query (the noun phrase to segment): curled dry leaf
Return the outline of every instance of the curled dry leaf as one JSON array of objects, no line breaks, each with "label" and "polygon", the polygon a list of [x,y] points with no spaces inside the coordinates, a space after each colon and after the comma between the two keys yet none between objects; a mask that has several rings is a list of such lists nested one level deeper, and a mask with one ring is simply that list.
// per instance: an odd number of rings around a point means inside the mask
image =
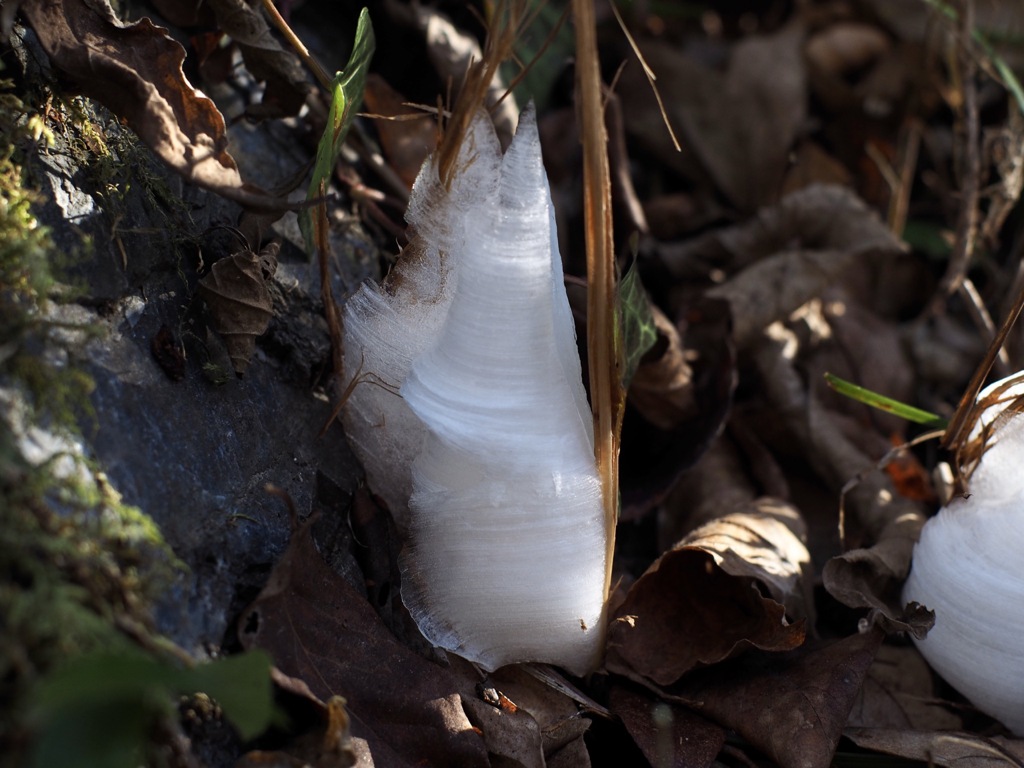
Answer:
[{"label": "curled dry leaf", "polygon": [[228,151],[224,119],[211,100],[200,94],[190,85],[181,68],[186,54],[182,46],[146,17],[130,25],[118,21],[106,1],[64,0],[53,2],[30,0],[19,8],[32,27],[52,65],[75,90],[103,104],[126,122],[163,162],[189,181],[252,209],[282,211],[291,206],[285,201],[244,184],[235,163]]},{"label": "curled dry leaf", "polygon": [[[851,190],[837,185],[811,185],[787,196],[775,206],[762,209],[749,222],[719,230],[677,245],[660,244],[657,255],[674,277],[686,280],[706,280],[709,274],[716,271],[731,275],[757,261],[773,255],[797,252],[817,252],[857,255],[866,258],[871,255],[893,256],[904,251],[905,247],[878,216]],[[790,312],[804,303],[804,299],[790,307]]]},{"label": "curled dry leaf", "polygon": [[888,476],[875,469],[876,461],[864,454],[836,425],[836,421],[807,387],[791,360],[785,355],[783,342],[765,341],[754,348],[752,356],[761,390],[776,423],[782,425],[791,448],[807,462],[830,489],[843,496],[847,530],[854,528],[866,546],[852,550],[830,560],[824,567],[823,578],[827,591],[850,608],[872,608],[873,615],[887,630],[925,632],[931,621],[930,613],[913,606],[906,610],[900,596],[900,588],[908,572],[913,547],[924,521],[924,514],[919,505],[898,496]]},{"label": "curled dry leaf", "polygon": [[1019,767],[1024,765],[1024,740],[1012,740],[997,736],[989,738],[969,733],[950,731],[919,731],[887,729],[851,728],[845,731],[844,735],[860,747],[933,765],[955,768],[993,768],[997,766]]},{"label": "curled dry leaf", "polygon": [[849,442],[834,426],[824,409],[813,396],[808,402],[809,431],[824,472],[834,473],[836,485],[850,483],[843,498],[846,515],[861,529],[861,535],[869,546],[853,549],[835,557],[825,564],[822,575],[824,586],[831,595],[849,607],[871,609],[871,619],[888,631],[906,631],[921,638],[934,623],[934,613],[914,604],[905,605],[899,593],[909,571],[912,553],[924,522],[924,514],[920,504],[898,496],[889,476],[872,469],[875,463]]},{"label": "curled dry leaf", "polygon": [[[818,297],[845,271],[862,262],[870,253],[896,254],[905,248],[885,226],[852,192],[841,187],[814,185],[788,196],[779,206],[761,213],[755,223],[722,235],[719,244],[732,253],[756,254],[760,251],[771,255],[746,267],[725,283],[710,290],[708,295],[729,300],[734,312],[734,335],[738,346],[743,347],[753,341],[773,322],[784,319],[813,298]],[[754,246],[751,250],[733,251],[737,247]]]},{"label": "curled dry leaf", "polygon": [[658,552],[667,550],[690,532],[717,518],[748,508],[760,493],[748,476],[745,459],[730,436],[730,430],[717,438],[697,463],[683,474],[659,510]]},{"label": "curled dry leaf", "polygon": [[884,32],[875,26],[857,22],[842,22],[830,26],[810,37],[805,47],[805,56],[812,69],[833,76],[841,76],[851,71],[861,70],[888,50],[891,45],[890,40]]},{"label": "curled dry leaf", "polygon": [[[658,77],[658,84],[671,124],[680,128],[698,160],[726,196],[739,209],[751,211],[777,198],[791,146],[806,114],[806,86],[802,52],[803,28],[793,23],[772,36],[752,36],[735,45],[725,74],[693,61],[675,45],[656,41],[638,41],[645,58]],[[641,67],[632,61],[623,72],[618,92],[622,102],[627,130],[670,167],[692,176],[683,156],[676,152],[661,118],[659,107]]]},{"label": "curled dry leaf", "polygon": [[258,254],[246,248],[216,262],[207,276],[199,282],[200,291],[211,313],[213,326],[224,342],[236,374],[241,377],[247,368],[255,349],[256,338],[266,332],[273,315],[273,303],[267,282],[276,272],[279,243],[275,242],[268,245]]},{"label": "curled dry leaf", "polygon": [[637,519],[656,506],[671,489],[683,472],[700,458],[721,430],[730,411],[737,380],[735,348],[731,336],[731,313],[727,302],[709,298],[701,298],[689,308],[679,325],[675,326],[652,304],[658,337],[653,347],[642,360],[630,385],[628,405],[622,431],[623,454],[620,459],[621,520]]},{"label": "curled dry leaf", "polygon": [[745,509],[733,512],[705,524],[684,538],[682,545],[711,553],[719,567],[731,576],[750,578],[763,585],[774,600],[784,605],[789,616],[801,618],[808,616],[812,606],[810,590],[811,560],[805,545],[806,527],[797,509],[784,501],[763,497],[752,501]]},{"label": "curled dry leaf", "polygon": [[646,421],[661,430],[670,431],[679,426],[684,420],[693,415],[696,408],[693,381],[693,371],[687,359],[680,335],[675,326],[656,305],[651,304],[650,308],[657,336],[652,349],[642,360],[629,384],[628,395],[630,403]]},{"label": "curled dry leaf", "polygon": [[246,111],[251,117],[284,117],[298,114],[312,88],[298,57],[293,51],[282,46],[269,28],[259,4],[254,5],[241,0],[205,0],[213,9],[219,30],[230,37],[238,46],[247,68],[256,80],[266,84],[260,104],[249,106]]},{"label": "curled dry leaf", "polygon": [[796,512],[781,502],[762,498],[748,511],[711,522],[684,539],[674,549],[662,555],[630,589],[610,626],[606,668],[638,681],[659,686],[670,686],[691,669],[723,660],[749,647],[778,651],[794,649],[804,641],[804,622],[787,623],[782,602],[762,596],[755,584],[759,582],[785,601],[802,594],[799,584],[805,567],[809,565],[809,554],[792,527],[802,527]]}]

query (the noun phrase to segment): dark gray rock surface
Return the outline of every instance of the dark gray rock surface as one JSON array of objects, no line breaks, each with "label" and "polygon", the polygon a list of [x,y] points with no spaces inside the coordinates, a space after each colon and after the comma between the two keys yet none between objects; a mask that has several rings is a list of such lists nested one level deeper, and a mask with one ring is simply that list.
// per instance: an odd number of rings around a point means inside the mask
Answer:
[{"label": "dark gray rock surface", "polygon": [[[235,236],[221,227],[239,222],[240,209],[171,175],[114,118],[99,107],[81,107],[106,142],[110,155],[95,156],[73,136],[57,134],[54,148],[37,156],[29,169],[30,181],[44,196],[37,213],[71,263],[68,273],[76,300],[53,311],[57,319],[89,325],[97,334],[84,344],[80,334],[70,334],[68,348],[52,352],[85,370],[96,382],[91,398],[94,415],[83,415],[81,426],[86,451],[126,500],[152,517],[187,570],[158,605],[158,628],[191,652],[212,652],[220,645],[237,613],[260,587],[289,540],[290,520],[284,503],[264,489],[269,483],[290,494],[301,516],[312,510],[319,489],[342,499],[354,491],[361,474],[337,424],[318,437],[332,410],[330,342],[323,316],[317,265],[304,255],[294,213],[286,215],[263,240],[282,239],[280,265],[270,287],[275,315],[245,375],[237,379],[210,324],[196,286],[204,268],[242,246]],[[231,128],[233,149],[240,166],[267,181],[300,171],[310,155],[279,121],[258,126],[240,122]],[[338,216],[333,234],[335,294],[339,300],[376,269],[378,250],[353,216]],[[184,352],[184,359],[161,364],[151,351],[155,336],[162,333]]]}]

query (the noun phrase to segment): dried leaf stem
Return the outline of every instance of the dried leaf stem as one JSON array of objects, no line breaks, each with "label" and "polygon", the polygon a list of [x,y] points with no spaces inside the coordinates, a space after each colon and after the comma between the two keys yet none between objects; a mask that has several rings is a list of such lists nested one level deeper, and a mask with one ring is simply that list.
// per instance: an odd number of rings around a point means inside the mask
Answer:
[{"label": "dried leaf stem", "polygon": [[609,592],[618,508],[618,465],[619,437],[624,399],[618,370],[619,354],[614,312],[615,270],[611,208],[611,185],[597,44],[594,5],[590,0],[573,0],[576,35],[576,62],[582,126],[584,166],[584,203],[588,282],[587,337],[591,402],[595,425],[595,454],[602,483],[608,544],[605,595]]},{"label": "dried leaf stem", "polygon": [[288,41],[319,82],[323,88],[330,92],[332,87],[332,79],[319,63],[281,15],[274,4],[273,0],[263,0],[263,8],[276,28]]}]

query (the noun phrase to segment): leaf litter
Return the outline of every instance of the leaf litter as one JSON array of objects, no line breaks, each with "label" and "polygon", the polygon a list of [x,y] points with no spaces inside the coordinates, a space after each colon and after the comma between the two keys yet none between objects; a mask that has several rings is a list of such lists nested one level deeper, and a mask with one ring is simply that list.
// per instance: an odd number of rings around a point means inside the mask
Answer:
[{"label": "leaf litter", "polygon": [[[638,65],[629,63],[616,84],[634,183],[613,193],[625,210],[639,194],[652,231],[641,239],[637,269],[648,288],[655,334],[652,348],[638,357],[623,440],[623,511],[616,601],[602,674],[556,690],[516,667],[485,677],[459,659],[425,655],[402,621],[393,564],[398,544],[383,534],[355,568],[368,581],[354,585],[326,564],[306,524],[299,525],[264,589],[239,620],[241,643],[273,655],[279,687],[313,706],[336,750],[282,752],[274,758],[328,765],[582,765],[609,762],[587,746],[606,707],[651,765],[710,765],[718,757],[788,766],[824,766],[848,746],[942,765],[1021,764],[1021,741],[963,729],[979,719],[957,717],[962,708],[900,635],[927,631],[930,612],[898,600],[917,534],[931,509],[928,493],[913,497],[878,466],[893,444],[914,436],[901,422],[836,397],[822,381],[824,371],[947,417],[971,371],[945,361],[974,361],[979,345],[969,302],[955,295],[937,316],[927,309],[944,269],[915,233],[940,242],[956,225],[962,142],[940,107],[958,112],[956,77],[937,62],[943,46],[964,45],[953,34],[930,42],[920,30],[945,23],[926,12],[876,3],[877,18],[826,4],[782,15],[709,10],[700,24],[643,10],[626,20],[657,77],[670,120],[683,136],[683,153],[675,153]],[[184,78],[182,46],[148,20],[125,24],[102,4],[26,2],[20,7],[54,66],[74,90],[107,105],[180,175],[250,209],[283,211],[289,204],[245,183],[226,147],[226,122],[216,107]],[[996,316],[1017,268],[1007,244],[1021,235],[1011,212],[1019,197],[1019,116],[998,75],[1008,65],[1001,59],[983,74],[991,150],[984,244],[972,273]],[[251,116],[295,115],[311,93],[307,78],[251,5],[217,2],[214,24],[242,50],[243,64],[267,89]],[[245,337],[232,362],[243,371],[274,308],[264,292],[274,270],[245,251],[218,262],[201,286],[219,331]],[[426,87],[439,92],[474,46],[469,22],[395,2],[386,11],[395,25],[417,30],[441,71]],[[379,129],[386,156],[408,182],[418,162],[402,144],[430,144],[433,128],[402,136]],[[421,73],[391,73],[371,88],[397,112],[395,91],[422,92]],[[573,199],[576,169],[560,157],[565,173],[553,179],[555,200]],[[580,230],[577,201],[559,210],[560,232]],[[549,109],[572,113],[556,84]],[[579,247],[564,249],[569,267],[579,264]],[[317,175],[327,193],[332,169],[323,165]],[[916,455],[932,465],[938,458],[929,448]],[[624,40],[608,48],[626,61]],[[225,307],[240,300],[251,318]],[[399,56],[382,37],[383,56]],[[922,136],[919,156],[908,138]],[[1020,333],[1009,344],[1019,357]]]}]

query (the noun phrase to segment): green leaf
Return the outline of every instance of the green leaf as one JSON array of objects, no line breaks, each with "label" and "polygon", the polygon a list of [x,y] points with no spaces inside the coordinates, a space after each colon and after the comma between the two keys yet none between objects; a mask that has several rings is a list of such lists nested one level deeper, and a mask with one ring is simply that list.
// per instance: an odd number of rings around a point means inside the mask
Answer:
[{"label": "green leaf", "polygon": [[635,259],[620,280],[617,291],[617,304],[616,311],[621,339],[622,368],[621,381],[624,390],[628,388],[630,382],[635,374],[641,359],[657,340],[657,333],[647,294],[641,282]]},{"label": "green leaf", "polygon": [[243,740],[254,738],[266,729],[274,716],[273,689],[270,674],[271,660],[263,651],[252,651],[238,655],[225,657],[215,662],[198,666],[186,672],[179,687],[181,693],[205,692],[219,704],[225,716],[238,731]]},{"label": "green leaf", "polygon": [[179,696],[205,692],[218,702],[227,720],[236,727],[244,740],[255,737],[269,725],[274,713],[269,658],[262,652],[245,653],[187,669],[154,658],[134,650],[118,654],[102,653],[78,657],[55,669],[35,689],[31,716],[37,734],[34,768],[134,768],[144,762],[153,726],[162,717],[172,716]]},{"label": "green leaf", "polygon": [[149,733],[156,719],[172,712],[172,699],[168,689],[177,670],[135,651],[120,654],[104,653],[79,657],[59,667],[40,682],[34,693],[32,718],[37,724],[37,738],[34,759],[35,768],[59,768],[70,765],[86,768],[132,768],[143,762]]},{"label": "green leaf", "polygon": [[553,3],[546,0],[531,0],[528,4],[527,17],[531,19],[530,23],[517,38],[515,45],[515,60],[502,63],[501,68],[504,81],[510,84],[521,75],[523,65],[530,66],[514,89],[514,95],[520,105],[533,100],[539,112],[543,111],[549,100],[557,80],[562,74],[566,61],[571,60],[575,49],[575,41],[571,25],[565,22],[565,3]]},{"label": "green leaf", "polygon": [[829,373],[825,373],[825,378],[830,387],[841,394],[862,403],[912,422],[935,428],[945,429],[948,424],[947,420],[935,414],[903,403],[879,394]]},{"label": "green leaf", "polygon": [[[323,197],[327,188],[347,133],[362,100],[369,64],[375,49],[375,38],[368,10],[364,7],[359,16],[353,48],[345,69],[336,73],[331,86],[331,106],[326,127],[318,145],[316,160],[312,178],[307,194],[307,201]],[[315,253],[314,218],[321,206],[301,211],[300,223],[307,250],[310,254]]]}]

